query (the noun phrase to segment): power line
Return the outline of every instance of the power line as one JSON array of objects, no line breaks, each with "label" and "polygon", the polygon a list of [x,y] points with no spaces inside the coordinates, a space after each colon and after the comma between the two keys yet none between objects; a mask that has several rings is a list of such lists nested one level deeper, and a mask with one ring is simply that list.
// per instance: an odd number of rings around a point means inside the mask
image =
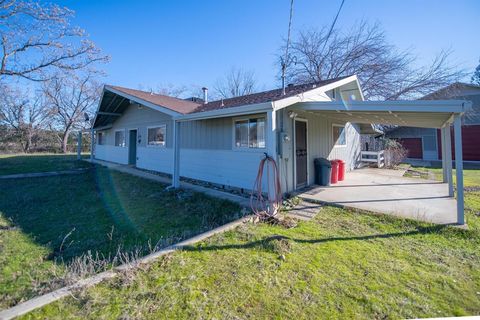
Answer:
[{"label": "power line", "polygon": [[284,96],[285,94],[285,80],[286,74],[285,76],[288,57],[288,51],[290,43],[291,31],[292,20],[293,14],[293,8],[294,0],[291,0],[290,7],[290,12],[288,28],[287,41],[284,60],[282,63],[282,92]]},{"label": "power line", "polygon": [[342,0],[341,4],[339,8],[331,26],[328,33],[324,43],[324,45],[321,52],[323,53],[324,50],[333,30],[336,23],[339,15],[344,4],[345,0]]}]

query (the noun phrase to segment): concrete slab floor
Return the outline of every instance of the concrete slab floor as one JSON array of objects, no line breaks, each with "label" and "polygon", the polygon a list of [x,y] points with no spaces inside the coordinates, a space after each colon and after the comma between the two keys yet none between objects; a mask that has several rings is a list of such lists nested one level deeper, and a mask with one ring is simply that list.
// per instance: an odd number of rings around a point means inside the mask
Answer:
[{"label": "concrete slab floor", "polygon": [[365,168],[347,172],[345,180],[328,187],[316,186],[297,195],[306,201],[321,203],[327,203],[379,213],[388,214],[401,217],[440,224],[449,224],[456,223],[456,199],[448,197],[448,185],[437,181],[404,177],[396,170]]}]

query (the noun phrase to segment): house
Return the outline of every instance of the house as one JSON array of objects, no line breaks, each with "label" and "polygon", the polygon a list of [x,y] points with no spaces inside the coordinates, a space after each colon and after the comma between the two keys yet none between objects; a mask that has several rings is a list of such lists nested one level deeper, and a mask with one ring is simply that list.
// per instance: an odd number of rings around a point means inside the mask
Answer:
[{"label": "house", "polygon": [[[285,91],[278,89],[227,99],[208,101],[207,89],[204,88],[204,101],[184,100],[137,90],[105,84],[91,132],[96,135],[92,156],[96,159],[109,161],[172,175],[172,187],[179,187],[179,176],[224,186],[252,190],[261,159],[267,154],[274,158],[279,168],[282,192],[289,192],[314,184],[314,158],[344,159],[348,171],[358,167],[360,156],[360,136],[363,128],[371,128],[370,124],[379,123],[420,127],[443,128],[455,121],[458,128],[460,116],[470,107],[465,101],[450,100],[442,101],[364,101],[358,78],[354,75],[314,83],[288,86]],[[447,157],[443,164],[453,195],[452,162]],[[463,175],[460,161],[457,167],[457,180],[461,184]],[[463,218],[463,201],[458,201],[459,223]],[[461,142],[456,149],[457,155],[461,147]],[[450,135],[444,141],[450,143]],[[458,198],[463,200],[463,195],[459,194]]]},{"label": "house", "polygon": [[[468,100],[472,102],[472,109],[466,112],[462,117],[462,131],[463,157],[464,161],[480,161],[480,86],[462,83],[455,83],[421,98],[424,100],[455,99]],[[441,136],[439,129],[427,128],[419,128],[400,126],[387,133],[386,137],[399,140],[408,151],[408,158],[417,160],[434,161],[442,159]]]}]

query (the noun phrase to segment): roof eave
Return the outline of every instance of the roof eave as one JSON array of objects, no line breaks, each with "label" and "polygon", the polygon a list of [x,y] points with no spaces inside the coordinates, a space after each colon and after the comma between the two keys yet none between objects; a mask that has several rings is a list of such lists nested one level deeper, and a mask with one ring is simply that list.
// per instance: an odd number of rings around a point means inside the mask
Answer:
[{"label": "roof eave", "polygon": [[103,90],[107,90],[113,93],[121,96],[145,106],[157,111],[164,113],[173,117],[177,117],[181,115],[183,115],[183,113],[178,112],[166,107],[159,105],[155,104],[140,98],[126,93],[116,89],[112,88],[111,86],[105,85]]},{"label": "roof eave", "polygon": [[175,117],[175,120],[180,121],[187,121],[207,119],[213,118],[230,117],[269,111],[273,110],[272,102],[264,102],[266,103],[261,103],[228,108],[212,110],[210,111],[199,112],[182,115]]}]

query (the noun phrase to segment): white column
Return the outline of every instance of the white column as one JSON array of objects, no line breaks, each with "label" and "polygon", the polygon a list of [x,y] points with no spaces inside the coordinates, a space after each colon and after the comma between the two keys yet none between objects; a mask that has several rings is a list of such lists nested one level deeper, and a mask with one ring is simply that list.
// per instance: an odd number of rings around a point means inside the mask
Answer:
[{"label": "white column", "polygon": [[77,144],[77,160],[81,160],[82,143],[82,132],[81,129],[78,133]]},{"label": "white column", "polygon": [[445,128],[445,148],[446,168],[447,180],[449,187],[449,197],[453,197],[454,195],[453,179],[452,168],[452,150],[451,137],[451,133],[450,124],[448,124]]},{"label": "white column", "polygon": [[277,160],[277,155],[276,148],[277,144],[276,125],[276,111],[272,110],[267,112],[267,120],[266,141],[266,150],[267,154],[276,160]]},{"label": "white column", "polygon": [[[275,110],[267,111],[267,121],[266,126],[267,124],[266,135],[266,153],[276,161],[278,166],[277,149],[277,124],[276,117],[277,115]],[[268,195],[269,199],[273,200],[275,196],[275,192],[274,177],[270,175],[270,181],[266,182],[269,184],[268,188],[270,191]],[[268,173],[264,171],[264,179],[267,179]],[[269,170],[266,166],[264,170]]]},{"label": "white column", "polygon": [[446,126],[445,126],[440,129],[441,141],[441,150],[442,166],[443,182],[446,183],[448,182],[447,168],[446,149],[446,144],[445,138]]},{"label": "white column", "polygon": [[456,176],[457,198],[457,224],[461,225],[465,224],[464,211],[464,195],[463,172],[463,165],[462,144],[461,121],[461,115],[455,115],[454,120],[454,127],[455,149],[455,154]]},{"label": "white column", "polygon": [[181,187],[180,186],[180,132],[180,125],[181,123],[175,120],[173,120],[173,166],[172,183],[172,187],[177,188]]},{"label": "white column", "polygon": [[93,126],[91,129],[91,141],[90,156],[90,160],[93,161],[94,157],[95,138]]}]

